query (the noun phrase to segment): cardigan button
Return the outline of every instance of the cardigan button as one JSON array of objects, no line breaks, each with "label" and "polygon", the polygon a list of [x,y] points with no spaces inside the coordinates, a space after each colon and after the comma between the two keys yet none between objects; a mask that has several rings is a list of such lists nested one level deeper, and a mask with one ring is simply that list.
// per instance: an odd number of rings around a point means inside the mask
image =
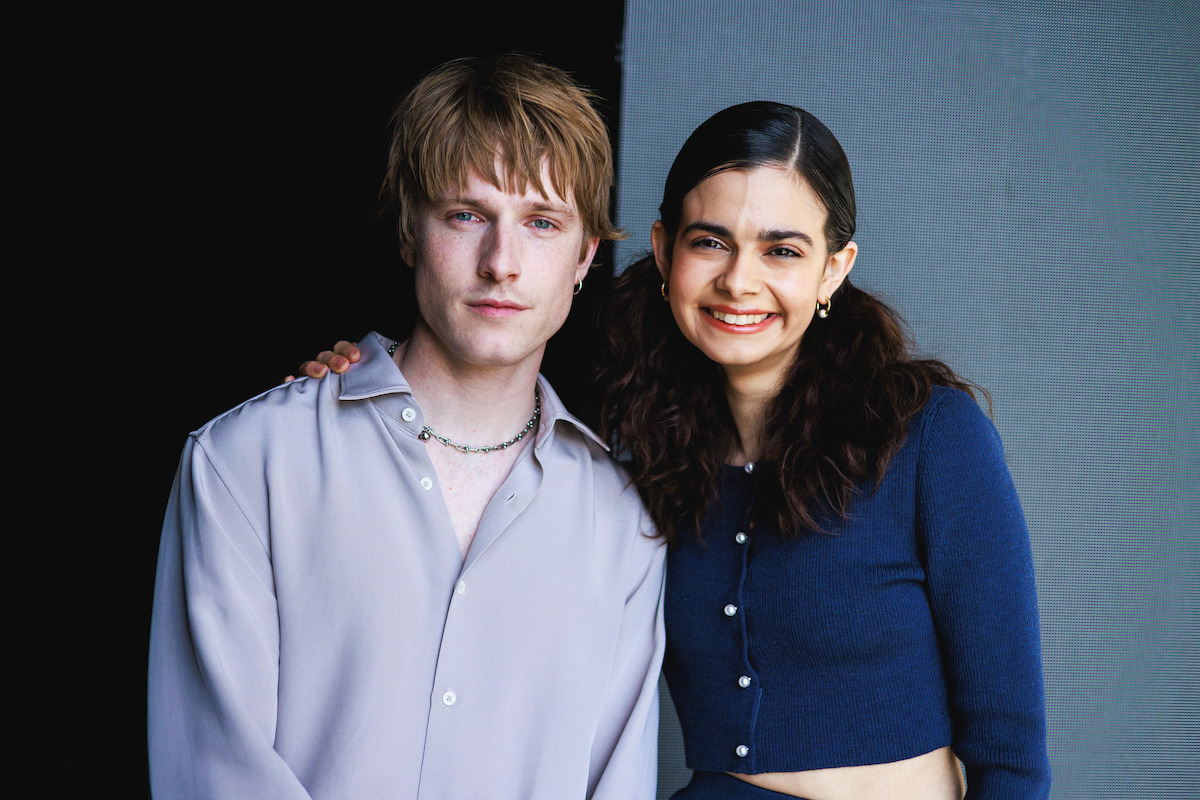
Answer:
[{"label": "cardigan button", "polygon": [[742,688],[748,688],[752,682],[750,676],[742,675],[738,680],[738,685]]},{"label": "cardigan button", "polygon": [[724,608],[725,615],[730,617],[734,616],[737,612],[737,606],[733,604],[727,604]]},{"label": "cardigan button", "polygon": [[747,756],[749,752],[749,748],[745,745],[738,745],[735,750],[736,755],[743,758]]},{"label": "cardigan button", "polygon": [[741,544],[745,544],[748,540],[748,535],[744,532],[738,532],[735,537],[736,543]]}]

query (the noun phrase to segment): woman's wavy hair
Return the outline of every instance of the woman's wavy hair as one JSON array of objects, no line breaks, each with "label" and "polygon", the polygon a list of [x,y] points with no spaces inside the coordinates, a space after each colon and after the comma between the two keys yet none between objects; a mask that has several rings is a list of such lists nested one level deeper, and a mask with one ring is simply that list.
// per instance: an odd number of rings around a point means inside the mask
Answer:
[{"label": "woman's wavy hair", "polygon": [[[764,446],[755,471],[755,519],[773,523],[784,536],[826,528],[830,515],[848,516],[853,498],[883,477],[889,461],[905,440],[908,422],[926,402],[934,385],[953,386],[974,395],[973,386],[940,361],[913,358],[903,322],[890,307],[845,280],[833,297],[829,317],[814,320],[804,334],[785,384],[770,408]],[[629,471],[662,536],[671,542],[689,518],[696,529],[714,496],[719,470],[739,440],[724,392],[721,368],[683,337],[660,293],[661,279],[651,255],[628,267],[615,281],[600,320],[606,347],[597,378],[603,393],[600,424],[602,434],[628,461]],[[829,253],[841,251],[856,229],[856,206],[849,162],[830,130],[805,110],[777,103],[755,102],[728,107],[703,123],[684,144],[668,175],[659,216],[672,239],[678,230],[684,196],[703,180],[722,171],[781,165],[796,170],[816,193],[828,214],[824,231]]]}]

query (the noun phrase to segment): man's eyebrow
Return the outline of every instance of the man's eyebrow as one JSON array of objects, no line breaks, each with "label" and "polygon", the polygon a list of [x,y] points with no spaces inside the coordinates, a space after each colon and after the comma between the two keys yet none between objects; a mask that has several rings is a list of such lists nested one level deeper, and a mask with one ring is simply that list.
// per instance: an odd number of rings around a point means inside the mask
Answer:
[{"label": "man's eyebrow", "polygon": [[555,203],[547,200],[532,202],[529,206],[530,210],[537,211],[541,211],[564,215],[576,216],[578,212],[574,207],[568,204]]},{"label": "man's eyebrow", "polygon": [[[759,232],[757,240],[765,242],[789,239],[799,239],[811,247],[814,243],[812,237],[802,231],[773,229],[766,229]],[[710,233],[717,236],[729,239],[733,238],[732,232],[726,227],[713,223],[702,221],[698,221],[690,224],[684,228],[683,233],[690,233],[694,231],[700,231]]]},{"label": "man's eyebrow", "polygon": [[[580,214],[574,207],[568,204],[560,204],[543,198],[525,203],[525,209],[532,212],[556,214],[562,216],[576,217]],[[430,206],[441,207],[461,205],[474,208],[487,209],[491,206],[487,201],[467,195],[454,195],[448,194],[441,197],[431,199]]]}]

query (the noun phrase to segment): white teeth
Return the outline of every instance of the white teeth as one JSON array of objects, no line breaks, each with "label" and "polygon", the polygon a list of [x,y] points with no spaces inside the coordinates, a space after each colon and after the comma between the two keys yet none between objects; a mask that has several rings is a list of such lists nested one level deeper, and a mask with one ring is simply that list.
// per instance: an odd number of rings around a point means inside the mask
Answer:
[{"label": "white teeth", "polygon": [[750,325],[758,323],[767,318],[768,314],[730,314],[709,309],[709,313],[715,318],[728,324],[737,325]]}]

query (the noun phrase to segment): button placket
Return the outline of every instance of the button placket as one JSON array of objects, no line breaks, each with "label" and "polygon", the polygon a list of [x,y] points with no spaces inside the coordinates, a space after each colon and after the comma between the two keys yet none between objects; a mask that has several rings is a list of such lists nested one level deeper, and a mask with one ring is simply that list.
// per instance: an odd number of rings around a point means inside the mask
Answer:
[{"label": "button placket", "polygon": [[[740,671],[734,673],[730,684],[735,683],[738,688],[731,690],[738,693],[737,705],[740,709],[738,730],[733,741],[733,752],[740,764],[739,769],[754,770],[756,761],[752,752],[757,714],[761,693],[754,671],[750,663],[750,642],[747,585],[749,568],[750,546],[752,542],[752,522],[745,521],[730,536],[735,567],[738,572],[737,589],[737,618],[742,649]],[[747,473],[753,470],[753,465],[747,465]],[[753,504],[747,503],[747,509]]]}]

